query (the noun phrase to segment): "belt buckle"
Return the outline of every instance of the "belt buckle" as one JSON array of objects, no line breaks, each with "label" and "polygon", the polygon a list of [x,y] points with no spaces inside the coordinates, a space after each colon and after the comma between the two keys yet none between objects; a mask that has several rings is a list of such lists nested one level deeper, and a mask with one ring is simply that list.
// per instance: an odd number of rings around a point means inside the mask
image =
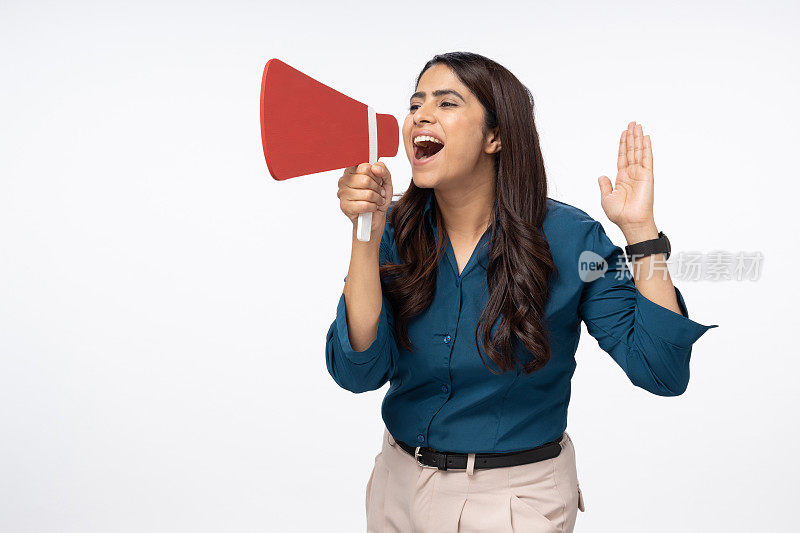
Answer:
[{"label": "belt buckle", "polygon": [[421,455],[419,452],[421,446],[416,446],[414,456],[419,466],[427,468],[439,468],[436,466],[423,464],[420,460]]}]

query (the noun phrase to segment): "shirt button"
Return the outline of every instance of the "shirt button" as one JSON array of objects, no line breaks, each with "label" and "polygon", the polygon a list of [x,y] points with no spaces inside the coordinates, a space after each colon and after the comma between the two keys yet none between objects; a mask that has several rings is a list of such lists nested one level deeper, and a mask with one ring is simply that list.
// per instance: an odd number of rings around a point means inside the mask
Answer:
[{"label": "shirt button", "polygon": [[443,393],[447,393],[448,391],[448,387],[446,385],[442,385],[441,389]]},{"label": "shirt button", "polygon": [[449,334],[444,336],[443,342],[446,344],[450,342],[451,338],[451,337]]},{"label": "shirt button", "polygon": [[423,442],[424,440],[424,435],[420,434],[418,436],[417,434],[417,439],[419,442]]},{"label": "shirt button", "polygon": [[456,287],[458,287],[460,283],[460,281],[457,277],[455,284],[456,284]]}]

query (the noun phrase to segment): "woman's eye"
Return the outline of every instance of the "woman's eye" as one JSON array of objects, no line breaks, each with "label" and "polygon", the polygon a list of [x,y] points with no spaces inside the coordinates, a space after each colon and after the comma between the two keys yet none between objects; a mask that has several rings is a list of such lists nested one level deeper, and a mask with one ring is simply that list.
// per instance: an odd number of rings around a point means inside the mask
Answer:
[{"label": "woman's eye", "polygon": [[[419,106],[420,105],[414,104],[409,107],[409,111],[412,112],[416,110]],[[449,106],[457,106],[454,103],[445,101],[440,104],[443,106],[446,104]]]}]

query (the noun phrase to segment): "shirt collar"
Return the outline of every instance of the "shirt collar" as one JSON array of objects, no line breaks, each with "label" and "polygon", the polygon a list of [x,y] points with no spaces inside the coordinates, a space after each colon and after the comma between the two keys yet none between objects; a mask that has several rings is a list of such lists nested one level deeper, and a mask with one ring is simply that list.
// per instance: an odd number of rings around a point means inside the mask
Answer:
[{"label": "shirt collar", "polygon": [[428,224],[432,229],[435,229],[435,223],[433,219],[432,206],[433,201],[435,196],[433,191],[431,190],[429,194],[424,208],[423,217],[424,222]]},{"label": "shirt collar", "polygon": [[[489,254],[491,250],[491,231],[487,230],[480,240],[477,245],[477,262],[484,270],[488,269]],[[433,205],[435,194],[431,189],[425,204],[423,214],[423,220],[432,230],[434,234],[434,239],[438,244],[438,229],[433,217]],[[499,223],[497,217],[495,217],[495,224]],[[495,205],[496,208],[496,200]]]}]

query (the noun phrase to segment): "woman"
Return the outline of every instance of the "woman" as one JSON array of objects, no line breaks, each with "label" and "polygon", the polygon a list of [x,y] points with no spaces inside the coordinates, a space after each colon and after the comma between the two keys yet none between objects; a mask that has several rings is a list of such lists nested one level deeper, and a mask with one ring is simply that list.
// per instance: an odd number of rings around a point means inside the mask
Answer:
[{"label": "woman", "polygon": [[[327,334],[326,360],[329,373],[342,388],[358,393],[390,385],[383,402],[384,438],[365,492],[368,531],[434,532],[503,531],[571,532],[583,502],[578,482],[573,444],[565,429],[581,319],[602,348],[621,366],[633,384],[661,396],[681,395],[688,383],[691,346],[709,327],[690,320],[682,296],[663,267],[667,252],[653,218],[652,144],[639,125],[631,122],[620,138],[615,188],[605,175],[599,178],[602,207],[610,220],[620,227],[629,245],[652,240],[632,258],[633,275],[626,266],[626,255],[608,239],[601,224],[579,209],[547,197],[547,181],[529,91],[508,70],[481,55],[460,52],[434,56],[420,72],[401,134],[414,174],[409,188],[394,203],[391,174],[383,163],[349,167],[339,181],[340,208],[354,222],[351,261],[335,319]],[[355,238],[358,214],[373,211],[370,242]]]}]

